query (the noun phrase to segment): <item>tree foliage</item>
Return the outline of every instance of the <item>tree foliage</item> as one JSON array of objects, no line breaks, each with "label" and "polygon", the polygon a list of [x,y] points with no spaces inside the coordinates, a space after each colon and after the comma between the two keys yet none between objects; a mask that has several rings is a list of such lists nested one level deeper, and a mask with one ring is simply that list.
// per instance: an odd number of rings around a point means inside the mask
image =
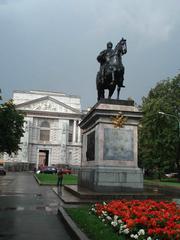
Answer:
[{"label": "tree foliage", "polygon": [[0,105],[0,153],[5,152],[9,154],[10,156],[13,152],[14,153],[16,154],[19,149],[20,140],[23,135],[24,131],[23,128],[24,122],[24,118],[23,114],[16,110],[15,106],[12,100],[9,100],[9,101],[5,103]]},{"label": "tree foliage", "polygon": [[[180,156],[179,150],[180,146],[179,143],[180,141],[178,132],[179,130],[178,122],[180,110],[180,75],[173,78],[161,81],[154,87],[156,88],[151,89],[147,97],[143,97],[142,108],[143,116],[139,130],[139,154],[140,166],[144,168],[149,175],[156,174],[161,178],[162,174],[169,171],[180,171]],[[175,116],[175,117],[164,115],[159,114],[159,112],[163,112]]]}]

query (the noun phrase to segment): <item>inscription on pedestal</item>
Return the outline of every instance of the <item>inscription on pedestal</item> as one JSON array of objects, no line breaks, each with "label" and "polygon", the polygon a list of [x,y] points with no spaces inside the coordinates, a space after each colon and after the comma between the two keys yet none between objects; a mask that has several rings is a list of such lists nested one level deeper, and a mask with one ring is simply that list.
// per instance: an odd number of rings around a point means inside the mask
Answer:
[{"label": "inscription on pedestal", "polygon": [[104,154],[103,159],[106,160],[115,160],[130,161],[134,160],[133,149],[133,132],[132,130],[122,129],[117,129],[105,128],[104,131],[104,146],[103,151],[104,149]]}]

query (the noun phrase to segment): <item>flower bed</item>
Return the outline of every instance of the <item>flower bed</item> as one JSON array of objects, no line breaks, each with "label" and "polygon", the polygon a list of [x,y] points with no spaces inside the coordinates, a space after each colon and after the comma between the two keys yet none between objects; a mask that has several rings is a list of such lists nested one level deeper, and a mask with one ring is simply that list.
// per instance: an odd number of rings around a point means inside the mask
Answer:
[{"label": "flower bed", "polygon": [[180,240],[180,209],[176,207],[176,203],[172,202],[171,203],[162,201],[158,202],[153,200],[146,200],[142,201],[138,200],[133,200],[129,201],[125,200],[114,200],[107,203],[97,203],[93,205],[90,212],[96,215],[106,224],[110,224],[115,231],[119,234],[125,236],[125,239],[153,240],[165,240],[169,239],[174,240]]}]

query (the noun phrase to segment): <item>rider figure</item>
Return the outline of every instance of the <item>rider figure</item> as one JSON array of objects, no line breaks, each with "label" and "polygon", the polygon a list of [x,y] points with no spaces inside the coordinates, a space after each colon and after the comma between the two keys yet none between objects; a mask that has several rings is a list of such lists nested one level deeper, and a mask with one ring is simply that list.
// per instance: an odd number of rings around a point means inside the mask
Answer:
[{"label": "rider figure", "polygon": [[110,59],[110,57],[113,53],[113,46],[112,42],[108,42],[107,45],[107,49],[104,50],[100,52],[100,53],[97,58],[97,60],[100,64],[100,78],[102,83],[104,83],[105,75],[105,68],[108,64]]}]

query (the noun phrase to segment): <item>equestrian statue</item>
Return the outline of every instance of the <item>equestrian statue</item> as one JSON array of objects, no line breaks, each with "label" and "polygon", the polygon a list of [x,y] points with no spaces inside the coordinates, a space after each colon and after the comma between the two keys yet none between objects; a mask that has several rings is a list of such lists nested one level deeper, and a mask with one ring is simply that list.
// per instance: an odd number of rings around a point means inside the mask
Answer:
[{"label": "equestrian statue", "polygon": [[97,58],[97,60],[100,64],[100,69],[97,73],[96,79],[96,83],[98,96],[98,100],[105,98],[105,89],[109,89],[109,93],[108,97],[110,99],[113,94],[117,84],[117,99],[119,99],[119,96],[121,87],[126,87],[123,85],[124,77],[124,67],[122,63],[122,55],[126,54],[127,50],[126,40],[122,38],[117,44],[113,50],[113,44],[110,42],[107,43],[107,49],[101,51]]}]

